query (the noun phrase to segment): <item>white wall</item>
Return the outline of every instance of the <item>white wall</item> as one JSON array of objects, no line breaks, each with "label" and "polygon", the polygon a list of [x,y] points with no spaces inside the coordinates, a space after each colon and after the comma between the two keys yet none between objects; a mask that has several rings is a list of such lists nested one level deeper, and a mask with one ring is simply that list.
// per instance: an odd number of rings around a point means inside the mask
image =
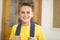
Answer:
[{"label": "white wall", "polygon": [[49,40],[60,40],[60,30],[54,30],[53,27],[52,22],[53,24],[53,0],[42,0],[42,26],[45,33],[46,39]]},{"label": "white wall", "polygon": [[[45,35],[47,40],[60,40],[60,30],[53,30],[52,27],[53,27],[52,22],[53,18],[52,20],[53,16],[53,0],[42,0],[42,26],[44,30]],[[2,24],[1,26],[2,22],[1,24],[2,20],[2,0],[0,0],[0,40],[1,40],[1,30]]]},{"label": "white wall", "polygon": [[2,20],[2,0],[0,0],[0,40],[1,40],[1,27],[2,25],[1,26],[2,22],[1,24]]}]

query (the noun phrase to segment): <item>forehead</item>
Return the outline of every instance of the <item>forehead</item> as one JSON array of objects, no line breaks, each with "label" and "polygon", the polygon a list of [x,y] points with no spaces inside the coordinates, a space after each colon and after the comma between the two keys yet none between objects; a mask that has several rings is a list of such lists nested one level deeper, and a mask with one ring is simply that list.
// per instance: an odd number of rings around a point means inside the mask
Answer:
[{"label": "forehead", "polygon": [[20,10],[32,10],[32,7],[28,6],[22,6],[21,5]]}]

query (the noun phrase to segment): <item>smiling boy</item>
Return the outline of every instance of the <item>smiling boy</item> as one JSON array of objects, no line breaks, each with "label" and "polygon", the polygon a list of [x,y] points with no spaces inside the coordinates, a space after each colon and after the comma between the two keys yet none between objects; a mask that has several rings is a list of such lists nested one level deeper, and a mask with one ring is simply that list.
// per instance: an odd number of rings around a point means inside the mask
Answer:
[{"label": "smiling boy", "polygon": [[[17,24],[13,26],[12,30],[11,30],[10,40],[45,40],[44,34],[40,25],[36,24],[34,22],[31,22],[31,20],[33,16],[33,8],[32,8],[32,5],[28,3],[23,3],[23,4],[21,4],[21,6],[19,7],[19,18],[21,21],[20,24]],[[31,27],[33,27],[33,29],[31,30]],[[18,29],[20,30],[17,32]],[[17,33],[20,35],[17,35]],[[33,36],[31,36],[32,34]],[[21,25],[19,26],[19,25]],[[32,25],[34,25],[32,26]],[[34,31],[33,30],[34,29]],[[33,27],[34,26],[34,27]],[[19,27],[19,28],[18,27]],[[21,28],[20,28],[21,27]]]}]

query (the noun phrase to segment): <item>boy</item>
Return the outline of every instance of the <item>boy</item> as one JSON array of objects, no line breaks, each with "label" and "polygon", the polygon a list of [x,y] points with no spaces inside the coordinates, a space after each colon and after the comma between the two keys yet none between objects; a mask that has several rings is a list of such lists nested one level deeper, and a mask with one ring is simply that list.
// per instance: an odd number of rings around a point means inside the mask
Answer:
[{"label": "boy", "polygon": [[[32,19],[33,16],[33,8],[32,8],[32,5],[28,3],[23,3],[23,4],[21,4],[21,6],[19,7],[19,18],[21,21],[20,24],[17,24],[13,26],[12,31],[11,31],[10,40],[45,40],[45,38],[41,26],[38,25],[33,22],[33,23],[31,19]],[[33,28],[31,29],[32,26]],[[34,26],[34,27],[33,26]],[[18,30],[18,31],[17,30]]]}]

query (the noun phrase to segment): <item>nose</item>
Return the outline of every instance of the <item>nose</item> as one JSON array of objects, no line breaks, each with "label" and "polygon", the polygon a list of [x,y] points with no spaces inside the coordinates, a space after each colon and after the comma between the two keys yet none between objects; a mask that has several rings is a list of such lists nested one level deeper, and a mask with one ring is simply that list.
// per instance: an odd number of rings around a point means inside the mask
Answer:
[{"label": "nose", "polygon": [[25,11],[24,16],[27,16],[27,12],[26,13]]}]

